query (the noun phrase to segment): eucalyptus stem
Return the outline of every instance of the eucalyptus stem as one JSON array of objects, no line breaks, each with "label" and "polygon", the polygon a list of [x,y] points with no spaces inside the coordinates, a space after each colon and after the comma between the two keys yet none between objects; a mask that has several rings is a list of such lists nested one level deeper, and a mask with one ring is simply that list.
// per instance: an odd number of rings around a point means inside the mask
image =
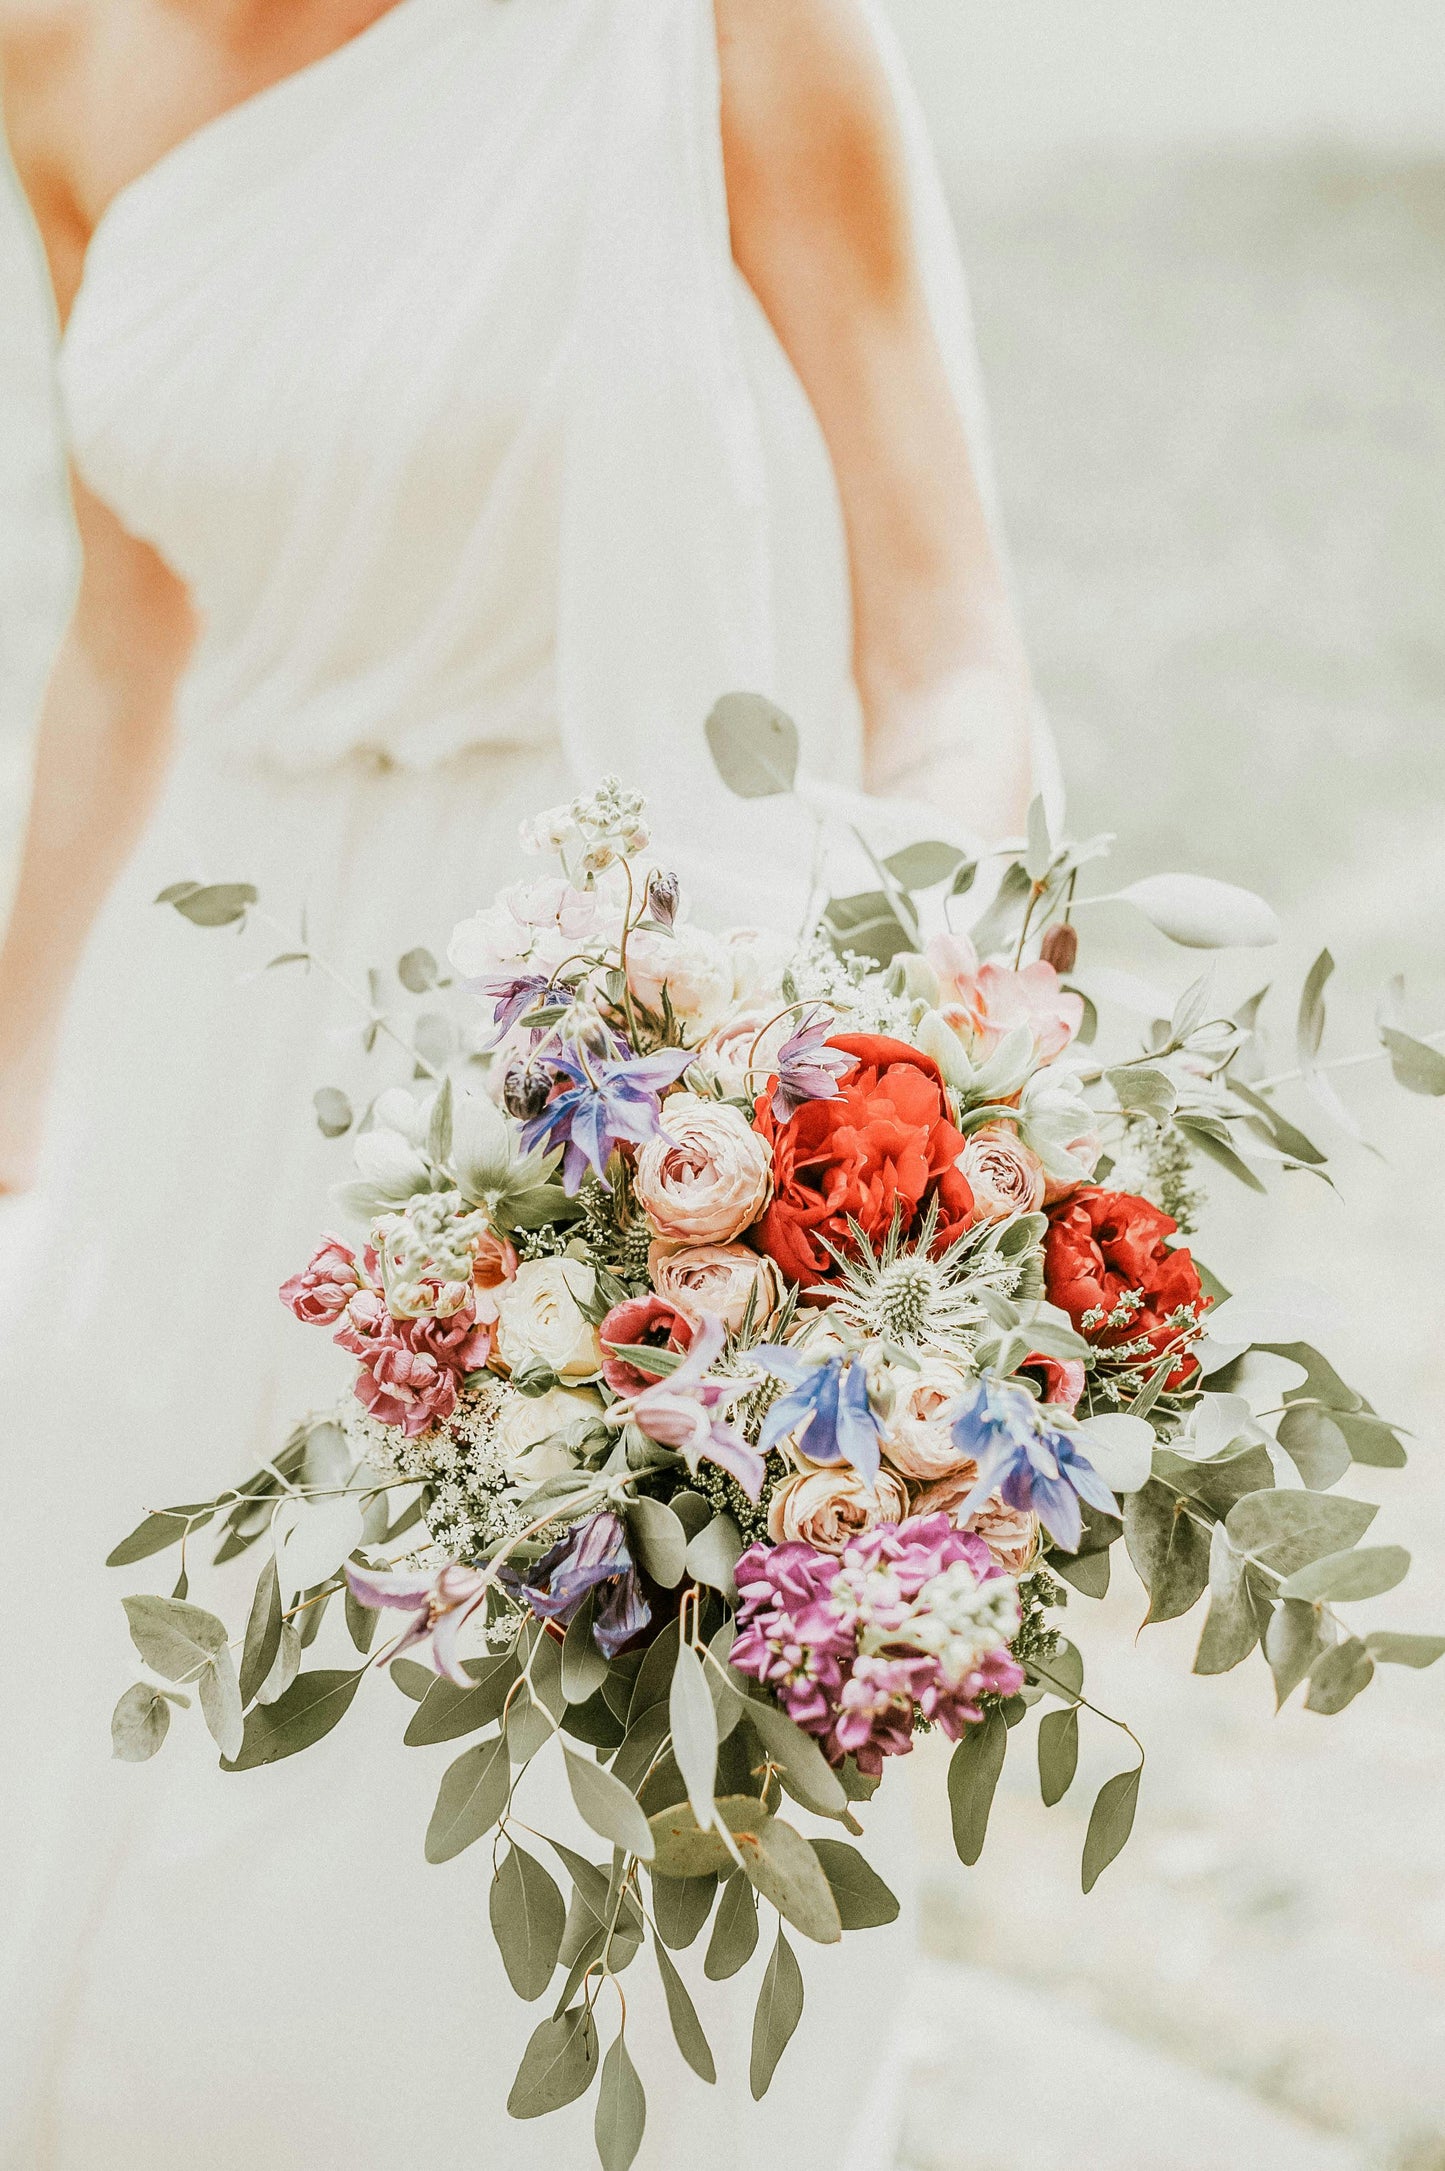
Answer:
[{"label": "eucalyptus stem", "polygon": [[[433,1083],[440,1083],[441,1076],[410,1042],[398,1031],[370,999],[354,986],[325,958],[304,941],[304,954],[308,964],[314,965],[333,985],[366,1014],[368,1024],[387,1035]],[[258,905],[250,909],[257,922],[269,928],[282,942],[290,939],[284,927]]]}]

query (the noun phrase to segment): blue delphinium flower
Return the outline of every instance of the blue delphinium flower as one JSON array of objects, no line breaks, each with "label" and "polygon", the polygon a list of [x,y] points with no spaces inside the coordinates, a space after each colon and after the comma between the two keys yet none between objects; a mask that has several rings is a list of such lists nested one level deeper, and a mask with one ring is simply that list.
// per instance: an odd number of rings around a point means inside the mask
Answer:
[{"label": "blue delphinium flower", "polygon": [[566,1142],[562,1181],[567,1194],[576,1195],[589,1164],[606,1186],[606,1165],[619,1139],[642,1144],[658,1134],[661,1095],[694,1060],[690,1051],[670,1047],[645,1056],[633,1056],[620,1042],[609,1045],[623,1048],[622,1054],[575,1049],[547,1053],[541,1060],[565,1085],[523,1129],[523,1149]]},{"label": "blue delphinium flower", "polygon": [[1082,1535],[1081,1498],[1110,1516],[1117,1513],[1116,1497],[1076,1444],[1075,1437],[1052,1421],[1050,1414],[1026,1389],[986,1376],[957,1411],[951,1431],[955,1446],[979,1464],[976,1484],[954,1512],[960,1523],[997,1492],[1015,1510],[1036,1513],[1051,1538],[1067,1551],[1076,1551]]},{"label": "blue delphinium flower", "polygon": [[765,1455],[786,1434],[797,1431],[799,1448],[811,1460],[818,1463],[849,1462],[871,1486],[877,1477],[880,1459],[878,1426],[869,1401],[866,1371],[861,1361],[838,1354],[810,1360],[785,1345],[760,1345],[748,1355],[788,1383],[788,1390],[769,1407],[758,1441],[759,1450]]}]

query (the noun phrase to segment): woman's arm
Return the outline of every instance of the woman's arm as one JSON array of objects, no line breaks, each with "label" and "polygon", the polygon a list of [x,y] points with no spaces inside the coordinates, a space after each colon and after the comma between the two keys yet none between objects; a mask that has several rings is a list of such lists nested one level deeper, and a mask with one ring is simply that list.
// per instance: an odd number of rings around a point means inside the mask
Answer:
[{"label": "woman's arm", "polygon": [[848,545],[854,605],[854,671],[865,713],[869,787],[929,799],[977,831],[995,836],[1021,827],[1030,791],[1028,724],[1033,697],[1023,647],[986,519],[964,429],[930,320],[913,238],[905,160],[889,85],[857,0],[715,0],[721,61],[723,142],[734,253],[809,394],[837,475]]},{"label": "woman's arm", "polygon": [[[0,1191],[24,1188],[33,1173],[56,1034],[71,980],[98,907],[139,835],[165,767],[174,685],[191,647],[192,619],[186,591],[151,549],[128,534],[110,512],[77,483],[73,495],[83,561],[76,601],[48,688],[38,734],[31,807],[9,926],[0,950]],[[77,286],[87,233],[67,187],[53,116],[51,48],[38,40],[1,42],[7,127],[16,165],[40,227],[62,316]]]}]

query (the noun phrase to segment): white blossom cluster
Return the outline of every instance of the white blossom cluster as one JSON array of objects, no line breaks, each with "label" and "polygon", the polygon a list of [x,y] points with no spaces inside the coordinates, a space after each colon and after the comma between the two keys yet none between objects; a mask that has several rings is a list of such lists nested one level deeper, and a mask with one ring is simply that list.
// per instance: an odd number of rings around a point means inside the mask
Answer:
[{"label": "white blossom cluster", "polygon": [[822,1003],[837,1011],[846,1030],[880,1033],[910,1039],[915,1005],[909,995],[892,993],[877,968],[864,958],[841,959],[826,937],[818,933],[795,956],[789,967],[783,991],[790,1001]]},{"label": "white blossom cluster", "polygon": [[386,1476],[429,1486],[432,1497],[424,1519],[430,1536],[450,1560],[471,1560],[484,1548],[521,1530],[528,1519],[526,1507],[507,1471],[497,1433],[498,1422],[514,1399],[513,1390],[497,1378],[465,1389],[450,1417],[410,1440],[398,1429],[382,1425],[359,1407],[345,1418],[347,1433],[372,1466]]},{"label": "white blossom cluster", "polygon": [[556,853],[570,882],[580,889],[590,889],[598,878],[620,860],[630,859],[646,849],[651,837],[643,795],[623,788],[615,776],[605,776],[593,792],[550,809],[521,825],[520,836],[524,849],[537,854]]}]

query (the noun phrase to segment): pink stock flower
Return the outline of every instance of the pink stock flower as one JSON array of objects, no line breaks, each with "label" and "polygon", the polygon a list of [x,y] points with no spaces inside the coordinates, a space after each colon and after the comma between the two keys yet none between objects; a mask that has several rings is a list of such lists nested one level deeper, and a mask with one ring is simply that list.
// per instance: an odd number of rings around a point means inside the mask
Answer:
[{"label": "pink stock flower", "polygon": [[281,1284],[280,1298],[303,1324],[333,1325],[364,1283],[354,1253],[338,1237],[326,1236],[316,1250],[307,1268]]},{"label": "pink stock flower", "polygon": [[1083,997],[1063,989],[1056,968],[1041,959],[1017,971],[996,963],[979,964],[976,951],[966,936],[949,934],[933,938],[926,952],[941,981],[940,1011],[979,1062],[985,1060],[1017,1026],[1027,1025],[1033,1034],[1037,1061],[1046,1064],[1062,1053],[1078,1031],[1084,1019]]},{"label": "pink stock flower", "polygon": [[375,1419],[412,1437],[453,1413],[459,1384],[469,1373],[484,1366],[491,1349],[492,1323],[477,1318],[471,1302],[444,1319],[430,1315],[408,1320],[392,1317],[378,1291],[363,1289],[352,1299],[335,1341],[361,1361],[354,1395]]}]

